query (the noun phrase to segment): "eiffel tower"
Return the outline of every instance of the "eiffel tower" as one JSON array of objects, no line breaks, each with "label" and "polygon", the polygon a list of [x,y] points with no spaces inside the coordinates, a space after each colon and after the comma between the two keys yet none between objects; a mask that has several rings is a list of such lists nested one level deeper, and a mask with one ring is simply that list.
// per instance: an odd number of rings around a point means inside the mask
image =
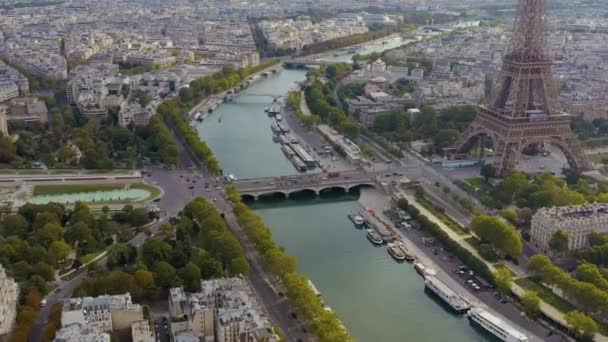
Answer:
[{"label": "eiffel tower", "polygon": [[504,176],[507,171],[515,168],[526,148],[534,146],[541,146],[546,143],[554,144],[562,150],[573,170],[578,173],[591,169],[591,165],[585,156],[570,128],[570,116],[558,110],[558,91],[553,82],[551,70],[552,62],[548,54],[546,35],[545,0],[520,0],[511,40],[509,52],[504,56],[502,68],[497,78],[488,104],[481,107],[476,118],[462,135],[457,143],[447,150],[452,158],[465,154],[481,139],[482,145],[485,137],[492,140],[495,150],[493,162],[497,175]]}]

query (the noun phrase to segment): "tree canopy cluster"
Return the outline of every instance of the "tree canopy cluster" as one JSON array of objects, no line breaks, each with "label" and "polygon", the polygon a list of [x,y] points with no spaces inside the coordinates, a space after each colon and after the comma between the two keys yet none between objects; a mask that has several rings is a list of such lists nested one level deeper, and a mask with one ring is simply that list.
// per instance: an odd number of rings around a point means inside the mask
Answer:
[{"label": "tree canopy cluster", "polygon": [[201,198],[197,198],[184,208],[177,224],[173,226],[168,223],[163,223],[160,228],[160,235],[147,239],[138,252],[135,247],[122,243],[112,245],[108,252],[107,259],[108,271],[97,270],[84,279],[80,287],[76,290],[78,295],[89,295],[94,296],[106,293],[115,294],[130,292],[135,300],[151,298],[163,298],[170,287],[184,286],[187,291],[194,292],[200,291],[201,280],[249,273],[249,267],[242,249],[235,236],[227,230],[226,224],[218,211],[212,204]]},{"label": "tree canopy cluster", "polygon": [[[338,82],[350,74],[352,70],[350,65],[346,63],[339,63],[320,68],[317,70],[313,70],[308,73],[309,84],[305,90],[305,97],[308,105],[312,113],[320,117],[322,121],[329,124],[345,135],[352,139],[356,139],[360,133],[360,127],[348,118],[343,109],[334,95],[336,88]],[[319,79],[323,76],[330,80],[324,83]]]},{"label": "tree canopy cluster", "polygon": [[320,300],[310,286],[307,278],[297,272],[297,259],[292,255],[287,254],[282,247],[277,246],[273,240],[270,229],[263,220],[243,203],[237,189],[233,187],[228,190],[228,197],[234,206],[234,210],[240,225],[248,236],[255,244],[258,250],[267,263],[270,271],[280,278],[286,290],[286,295],[295,305],[303,316],[307,319],[320,341],[328,342],[332,341],[344,342],[353,340],[343,326],[336,314],[332,311],[325,310]]},{"label": "tree canopy cluster", "polygon": [[576,273],[577,278],[574,278],[557,266],[553,264],[547,256],[538,254],[529,259],[528,268],[535,276],[540,277],[541,281],[550,286],[555,286],[562,290],[565,296],[577,304],[578,308],[584,311],[588,314],[598,319],[605,321],[608,316],[608,291],[603,288],[605,279],[603,275],[599,276],[599,272],[592,264],[583,264],[578,267]]},{"label": "tree canopy cluster", "polygon": [[[608,234],[592,233],[589,239],[590,246],[586,248],[578,250],[576,254],[579,259],[585,260],[591,263],[598,265],[608,266]],[[606,274],[608,275],[608,269],[602,269],[607,270]]]},{"label": "tree canopy cluster", "polygon": [[[134,233],[131,222],[146,223],[149,219],[145,210],[143,216],[138,213],[141,209],[126,208],[123,216],[128,222],[118,222],[104,213],[95,215],[84,203],[77,203],[72,211],[59,204],[51,203],[44,205],[24,204],[17,213],[5,213],[0,222],[0,262],[11,276],[19,283],[20,292],[23,296],[19,310],[18,333],[15,338],[19,341],[26,341],[32,326],[35,315],[39,308],[40,298],[51,290],[49,283],[55,280],[57,270],[70,270],[74,258],[78,259],[85,255],[102,251],[114,242],[114,235],[121,241],[131,239]],[[44,334],[50,336],[55,332],[50,325],[44,329],[50,331]],[[51,320],[48,324],[55,324]]]},{"label": "tree canopy cluster", "polygon": [[302,96],[300,91],[290,91],[288,94],[287,102],[290,107],[295,114],[297,118],[304,127],[309,130],[316,126],[320,123],[320,117],[316,115],[307,115],[303,113],[300,107]]},{"label": "tree canopy cluster", "polygon": [[[14,143],[0,137],[0,162],[10,163],[14,168],[29,167],[33,161],[40,161],[50,168],[67,168],[110,169],[118,167],[131,168],[139,157],[145,157],[154,162],[175,163],[176,155],[176,146],[167,129],[158,126],[157,121],[153,118],[148,126],[135,126],[121,127],[117,125],[117,110],[111,109],[109,118],[101,120],[95,118],[87,119],[75,108],[61,103],[55,97],[42,97],[49,109],[50,120],[53,124],[50,131],[45,131],[44,127],[13,125],[9,131],[18,133],[20,138]],[[78,159],[75,149],[68,144],[72,143],[83,155]]]},{"label": "tree canopy cluster", "polygon": [[[133,237],[133,230],[130,222],[119,222],[109,217],[105,214],[94,215],[84,203],[78,203],[73,210],[66,210],[63,205],[51,203],[46,205],[39,205],[27,204],[21,207],[18,213],[5,214],[0,225],[0,232],[4,238],[0,243],[0,261],[18,281],[32,281],[38,285],[43,285],[37,275],[46,281],[52,281],[55,277],[55,269],[69,267],[71,259],[100,251],[114,242],[113,236],[117,236],[119,240],[125,241]],[[133,209],[126,214],[129,219],[133,213],[137,217],[138,223],[144,224],[149,219],[144,209]],[[40,286],[39,291],[44,294],[48,288]]]},{"label": "tree canopy cluster", "polygon": [[471,228],[476,235],[484,242],[489,242],[494,248],[497,253],[514,257],[521,255],[523,250],[523,244],[520,236],[514,228],[498,217],[486,215],[477,215],[473,220],[471,224]]},{"label": "tree canopy cluster", "polygon": [[324,52],[330,50],[334,50],[375,40],[382,38],[400,30],[396,25],[385,25],[377,30],[371,30],[365,33],[354,34],[348,36],[340,37],[307,45],[303,47],[302,54],[314,54]]},{"label": "tree canopy cluster", "polygon": [[510,171],[504,178],[502,183],[494,189],[492,193],[487,196],[487,200],[483,202],[490,207],[501,208],[513,203],[522,208],[526,208],[537,209],[543,207],[575,205],[593,202],[608,203],[608,183],[592,184],[584,179],[579,179],[573,184],[569,184],[563,179],[557,177],[547,172],[533,176],[535,177],[529,178],[524,173],[517,171]]}]

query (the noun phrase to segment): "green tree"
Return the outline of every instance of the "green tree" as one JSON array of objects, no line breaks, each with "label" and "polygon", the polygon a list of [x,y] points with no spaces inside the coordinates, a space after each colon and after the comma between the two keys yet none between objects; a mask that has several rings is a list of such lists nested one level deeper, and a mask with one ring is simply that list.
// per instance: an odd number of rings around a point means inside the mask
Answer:
[{"label": "green tree", "polygon": [[608,291],[608,280],[596,265],[587,262],[583,262],[577,266],[576,271],[576,278],[580,280],[594,285],[601,290]]},{"label": "green tree", "polygon": [[486,215],[478,215],[472,220],[471,227],[473,231],[479,238],[492,244],[496,251],[506,255],[515,256],[521,255],[523,251],[523,244],[519,235],[515,229],[497,217]]},{"label": "green tree", "polygon": [[156,282],[160,287],[165,288],[170,288],[179,285],[176,269],[168,263],[163,261],[160,261],[156,263],[154,268],[156,277]]},{"label": "green tree", "polygon": [[180,276],[183,281],[186,290],[190,292],[199,292],[201,288],[201,271],[198,266],[191,262],[188,262],[183,269],[180,270]]},{"label": "green tree", "polygon": [[530,319],[535,320],[539,318],[541,314],[540,305],[540,300],[536,292],[530,291],[526,291],[521,298],[521,302],[522,308],[524,312]]},{"label": "green tree", "polygon": [[156,237],[154,237],[149,239],[143,244],[142,249],[142,258],[147,266],[154,265],[158,261],[168,261],[171,255],[172,251],[172,247],[166,242]]},{"label": "green tree", "polygon": [[17,154],[17,149],[10,136],[0,135],[0,162],[5,163],[10,163],[16,158]]},{"label": "green tree", "polygon": [[247,275],[249,272],[249,265],[247,261],[244,257],[245,256],[238,256],[240,257],[233,258],[230,263],[229,268],[230,273],[233,275],[239,275],[237,274]]},{"label": "green tree", "polygon": [[173,238],[174,234],[175,234],[175,230],[174,226],[170,224],[165,222],[166,223],[162,223],[159,228],[160,234],[164,237],[169,239]]},{"label": "green tree", "polygon": [[59,262],[64,262],[68,257],[72,251],[71,247],[66,243],[62,240],[58,240],[52,242],[49,247],[49,252],[52,253]]},{"label": "green tree", "polygon": [[496,171],[492,164],[487,163],[482,166],[480,170],[480,175],[484,178],[487,183],[490,177],[491,178],[495,177],[496,173]]},{"label": "green tree", "polygon": [[374,149],[369,146],[365,146],[362,150],[361,154],[366,158],[368,159],[372,159],[375,154]]},{"label": "green tree", "polygon": [[45,262],[39,261],[41,262],[36,263],[32,268],[32,273],[40,276],[47,281],[53,281],[55,278],[55,270],[52,266]]},{"label": "green tree", "polygon": [[139,287],[145,290],[154,290],[156,287],[154,279],[154,273],[148,271],[143,269],[138,269],[134,274],[135,280]]},{"label": "green tree", "polygon": [[135,261],[137,256],[137,252],[135,248],[131,246],[124,243],[118,243],[112,245],[108,251],[107,258],[107,264],[109,268],[117,267],[121,267],[129,264]]},{"label": "green tree", "polygon": [[434,137],[434,142],[435,148],[437,153],[441,153],[443,149],[450,146],[455,143],[460,135],[459,131],[455,129],[441,129]]},{"label": "green tree", "polygon": [[73,245],[78,242],[80,247],[83,244],[90,243],[94,243],[94,238],[91,230],[84,221],[78,221],[78,222],[67,227],[64,235],[67,242]]},{"label": "green tree", "polygon": [[2,236],[7,237],[12,235],[16,235],[20,237],[25,237],[27,233],[29,228],[29,224],[26,219],[22,216],[18,214],[9,214],[4,216],[2,222],[0,231]]},{"label": "green tree", "polygon": [[583,341],[593,341],[595,335],[598,331],[598,327],[596,322],[590,317],[583,313],[579,311],[570,311],[565,315],[565,319],[568,324],[573,331],[578,340]]},{"label": "green tree", "polygon": [[421,108],[421,113],[415,118],[414,122],[414,126],[418,135],[423,138],[430,138],[436,133],[438,128],[437,113],[434,107],[426,105]]},{"label": "green tree", "polygon": [[506,295],[510,294],[513,281],[511,273],[508,269],[503,267],[504,268],[499,268],[493,273],[494,283],[495,281],[497,291],[502,295]]},{"label": "green tree", "polygon": [[343,134],[352,139],[356,139],[358,138],[360,133],[360,129],[358,125],[355,123],[349,120],[345,120],[340,123],[340,128]]},{"label": "green tree", "polygon": [[40,242],[41,245],[46,246],[50,245],[54,241],[62,239],[64,233],[64,229],[58,224],[54,223],[49,223],[45,225],[40,229],[38,229],[35,233],[36,240]]},{"label": "green tree", "polygon": [[517,212],[513,209],[506,209],[500,211],[500,215],[512,224],[518,224],[519,222],[519,217]]},{"label": "green tree", "polygon": [[554,252],[560,254],[565,253],[568,249],[569,239],[569,235],[566,231],[560,230],[556,230],[553,234],[549,242],[549,248]]},{"label": "green tree", "polygon": [[150,221],[147,210],[144,208],[136,208],[131,211],[130,215],[129,222],[132,226],[141,226],[149,222]]}]

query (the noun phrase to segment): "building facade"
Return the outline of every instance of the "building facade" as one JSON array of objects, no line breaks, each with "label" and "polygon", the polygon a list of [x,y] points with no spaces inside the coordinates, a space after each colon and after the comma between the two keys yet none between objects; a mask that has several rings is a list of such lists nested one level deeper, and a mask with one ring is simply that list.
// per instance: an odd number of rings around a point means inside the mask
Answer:
[{"label": "building facade", "polygon": [[550,252],[549,242],[556,231],[561,230],[569,234],[568,251],[574,251],[589,246],[589,236],[593,233],[608,233],[608,205],[602,204],[585,204],[587,205],[543,208],[539,209],[532,218],[531,225],[531,242],[544,253]]},{"label": "building facade", "polygon": [[271,324],[268,316],[255,296],[249,283],[246,279],[239,277],[234,278],[216,279],[201,282],[201,293],[187,293],[181,288],[174,288],[170,290],[169,301],[169,309],[171,316],[171,330],[175,341],[189,341],[194,337],[206,341],[237,342],[278,341],[278,338],[271,329]]},{"label": "building facade", "polygon": [[10,332],[13,326],[17,313],[16,309],[18,301],[19,291],[17,283],[7,275],[4,268],[0,264],[0,336]]},{"label": "building facade", "polygon": [[0,131],[3,135],[7,135],[8,134],[8,130],[7,115],[8,107],[0,104]]}]

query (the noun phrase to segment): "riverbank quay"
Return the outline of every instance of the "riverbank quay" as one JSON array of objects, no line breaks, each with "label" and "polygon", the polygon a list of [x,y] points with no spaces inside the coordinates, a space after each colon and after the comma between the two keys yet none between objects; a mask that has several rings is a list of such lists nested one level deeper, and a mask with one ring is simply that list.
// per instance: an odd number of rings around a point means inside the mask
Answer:
[{"label": "riverbank quay", "polygon": [[198,162],[199,166],[203,164],[208,171],[215,175],[219,175],[222,171],[219,162],[207,144],[199,135],[187,119],[188,112],[197,103],[215,93],[227,90],[243,82],[243,78],[274,66],[281,62],[279,59],[273,59],[265,63],[252,68],[235,69],[229,68],[225,68],[215,74],[201,78],[191,82],[189,88],[182,88],[178,96],[164,102],[158,107],[157,112],[164,121],[167,126],[170,126],[188,148]]},{"label": "riverbank quay", "polygon": [[[438,245],[432,246],[425,243],[431,237],[427,231],[419,229],[404,230],[400,229],[394,229],[395,233],[399,240],[403,241],[416,256],[417,261],[430,268],[436,272],[435,276],[464,298],[473,306],[482,308],[496,316],[500,317],[516,326],[529,337],[531,341],[561,341],[560,336],[556,334],[552,337],[547,336],[548,330],[524,317],[516,306],[503,304],[495,297],[492,291],[476,291],[469,287],[464,279],[456,272],[460,266],[454,258],[454,254]],[[386,222],[390,222],[390,218],[385,215],[384,210],[394,204],[393,199],[376,189],[363,189],[358,201],[364,210],[373,210],[377,216]]]},{"label": "riverbank quay", "polygon": [[309,284],[308,279],[299,273],[297,269],[297,263],[294,256],[286,254],[283,250],[276,245],[272,238],[270,230],[263,220],[242,202],[240,194],[236,188],[232,187],[227,189],[227,197],[231,203],[239,225],[261,255],[271,271],[280,282],[285,291],[284,295],[297,307],[299,312],[306,318],[308,324],[313,330],[319,341],[336,342],[344,342],[355,341],[348,333],[336,314],[331,310],[326,310],[317,295]]},{"label": "riverbank quay", "polygon": [[[405,199],[407,202],[407,207],[403,208],[419,221],[426,221],[426,229],[430,231],[439,230],[443,236],[439,236],[434,232],[433,236],[445,244],[448,238],[452,246],[457,245],[475,258],[468,261],[475,264],[474,268],[487,269],[487,271],[477,272],[476,273],[492,283],[492,273],[496,271],[496,267],[484,259],[478,254],[476,249],[469,244],[466,240],[466,236],[462,236],[458,235],[440,220],[418,203],[414,196],[400,189],[396,189],[392,196],[394,200]],[[559,326],[562,329],[569,331],[569,326],[565,319],[564,314],[549,304],[541,300],[540,308],[545,321],[551,324]],[[514,283],[513,282],[511,289],[512,294],[519,298],[525,293],[525,289]],[[600,334],[597,334],[594,341],[608,342],[608,337]],[[472,265],[468,264],[466,260],[463,260],[468,267],[473,269]],[[437,227],[431,230],[431,226]]]},{"label": "riverbank quay", "polygon": [[278,59],[277,62],[265,68],[250,75],[248,75],[246,79],[238,84],[217,94],[215,94],[203,99],[196,105],[189,110],[187,117],[189,121],[193,119],[197,112],[207,112],[214,109],[223,102],[223,99],[227,96],[235,93],[245,88],[251,83],[261,79],[262,75],[266,73],[270,73],[279,72],[283,67]]}]

